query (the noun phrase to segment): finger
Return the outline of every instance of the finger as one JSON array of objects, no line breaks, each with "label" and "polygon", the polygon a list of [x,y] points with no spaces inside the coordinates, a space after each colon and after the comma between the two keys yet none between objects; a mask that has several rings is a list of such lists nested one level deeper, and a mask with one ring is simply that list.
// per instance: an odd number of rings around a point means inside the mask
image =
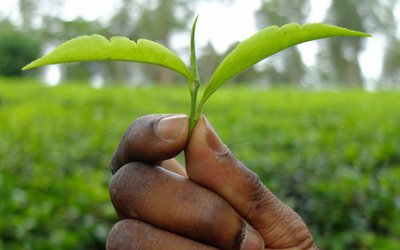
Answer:
[{"label": "finger", "polygon": [[188,129],[188,118],[183,115],[148,115],[140,118],[133,122],[131,126],[126,131],[121,141],[112,158],[111,165],[111,169],[113,173],[128,162],[139,161],[153,163],[157,163],[174,157],[182,151],[186,144]]},{"label": "finger", "polygon": [[227,202],[217,195],[182,176],[173,173],[162,168],[139,162],[133,162],[122,167],[113,177],[110,184],[110,194],[112,202],[120,218],[136,218],[165,230],[202,243],[222,249],[241,249],[260,249],[261,237],[253,231],[248,231],[243,219],[238,214]]},{"label": "finger", "polygon": [[189,178],[220,195],[244,218],[262,235],[267,248],[275,249],[281,249],[304,246],[306,248],[312,245],[313,241],[310,233],[300,216],[274,196],[260,181],[255,173],[254,173],[237,160],[222,142],[206,119],[202,117],[196,126],[185,152],[186,168]]},{"label": "finger", "polygon": [[153,226],[147,223],[131,219],[125,219],[114,225],[109,234],[107,239],[106,246],[106,250],[157,250],[161,249],[170,250],[185,250],[189,249],[198,250],[216,250],[216,248],[188,239]]},{"label": "finger", "polygon": [[174,158],[167,160],[161,162],[160,166],[166,169],[182,176],[187,177],[187,174],[185,168]]}]

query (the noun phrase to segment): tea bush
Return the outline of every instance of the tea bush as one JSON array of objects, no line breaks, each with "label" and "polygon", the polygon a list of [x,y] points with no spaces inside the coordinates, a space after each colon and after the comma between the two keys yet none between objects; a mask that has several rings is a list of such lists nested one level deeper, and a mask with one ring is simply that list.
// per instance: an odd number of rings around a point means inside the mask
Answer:
[{"label": "tea bush", "polygon": [[[258,173],[263,182],[282,199],[301,214],[313,231],[320,249],[396,249],[400,244],[400,186],[397,182],[400,178],[400,92],[369,93],[361,91],[329,92],[307,92],[296,90],[264,90],[239,87],[225,89],[211,99],[205,113],[225,142],[244,163]],[[150,86],[129,89],[125,87],[109,87],[97,89],[71,83],[55,87],[46,87],[37,83],[15,79],[0,79],[0,249],[103,249],[108,231],[116,219],[108,194],[108,182],[111,176],[108,166],[111,155],[125,129],[138,116],[151,113],[186,113],[189,101],[185,88]]]}]

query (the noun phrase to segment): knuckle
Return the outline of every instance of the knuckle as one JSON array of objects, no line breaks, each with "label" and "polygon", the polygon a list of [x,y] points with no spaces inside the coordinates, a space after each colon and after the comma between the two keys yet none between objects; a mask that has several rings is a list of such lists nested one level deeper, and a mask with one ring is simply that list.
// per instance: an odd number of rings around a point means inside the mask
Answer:
[{"label": "knuckle", "polygon": [[262,184],[259,178],[255,173],[248,171],[247,180],[248,178],[249,186],[251,187],[251,191],[249,192],[249,196],[250,202],[259,204],[266,196],[269,200],[271,198],[267,191],[266,187]]},{"label": "knuckle", "polygon": [[254,172],[248,171],[247,176],[248,188],[249,186],[248,195],[248,214],[259,214],[266,211],[263,210],[272,205],[275,205],[276,201],[276,198],[272,192],[261,182],[259,178]]}]

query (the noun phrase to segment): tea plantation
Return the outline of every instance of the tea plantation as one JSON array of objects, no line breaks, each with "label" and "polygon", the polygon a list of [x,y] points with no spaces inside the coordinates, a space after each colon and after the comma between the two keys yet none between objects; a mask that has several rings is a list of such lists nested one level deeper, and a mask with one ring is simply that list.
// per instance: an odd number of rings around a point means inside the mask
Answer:
[{"label": "tea plantation", "polygon": [[[310,227],[321,249],[400,249],[400,92],[383,92],[369,93],[361,91],[329,92],[308,92],[296,90],[263,90],[235,86],[226,88],[211,98],[205,109],[205,114],[228,146],[247,166],[256,171],[267,186],[301,215]],[[185,87],[165,87],[155,86],[131,88],[123,87],[108,87],[101,89],[94,89],[84,84],[70,83],[56,87],[46,87],[34,82],[15,79],[0,79],[0,249],[104,249],[107,232],[117,219],[108,197],[108,183],[111,177],[108,166],[111,155],[125,129],[136,117],[151,113],[187,113],[189,99]]]}]

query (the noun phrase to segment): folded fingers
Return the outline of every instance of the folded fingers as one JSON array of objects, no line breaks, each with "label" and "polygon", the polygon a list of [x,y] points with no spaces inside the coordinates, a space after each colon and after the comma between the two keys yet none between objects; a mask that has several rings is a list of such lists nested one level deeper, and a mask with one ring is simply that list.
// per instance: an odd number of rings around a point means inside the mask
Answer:
[{"label": "folded fingers", "polygon": [[222,249],[240,249],[241,245],[246,234],[246,229],[245,222],[231,206],[219,196],[182,176],[169,171],[164,168],[138,162],[135,162],[124,165],[113,177],[110,184],[110,193],[112,202],[118,214],[121,219],[138,219],[148,223],[168,232],[176,234],[189,239]]}]

